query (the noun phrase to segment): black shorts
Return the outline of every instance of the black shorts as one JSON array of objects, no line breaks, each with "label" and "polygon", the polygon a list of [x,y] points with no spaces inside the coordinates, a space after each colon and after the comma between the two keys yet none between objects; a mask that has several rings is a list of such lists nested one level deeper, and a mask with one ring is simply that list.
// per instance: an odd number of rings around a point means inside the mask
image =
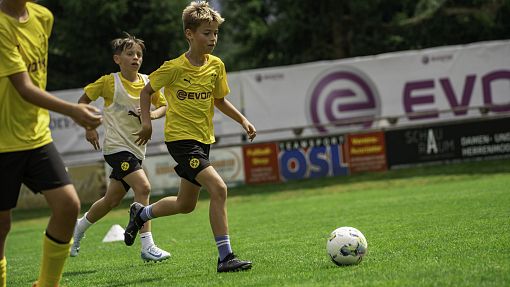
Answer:
[{"label": "black shorts", "polygon": [[142,169],[142,161],[137,158],[136,156],[131,153],[126,151],[120,152],[108,155],[104,155],[105,161],[112,167],[112,171],[109,177],[119,181],[122,183],[127,193],[130,188],[130,186],[122,179],[131,173],[140,169]]},{"label": "black shorts", "polygon": [[44,146],[30,150],[12,152],[0,153],[0,181],[3,186],[0,195],[0,210],[8,210],[16,207],[22,182],[34,193],[39,193],[43,191],[58,188],[67,185],[71,183],[62,159],[52,142]]},{"label": "black shorts", "polygon": [[180,141],[165,142],[168,150],[170,154],[177,163],[178,164],[174,169],[179,176],[199,186],[201,186],[195,179],[198,173],[210,165],[209,159],[210,145],[193,140],[178,140]]}]

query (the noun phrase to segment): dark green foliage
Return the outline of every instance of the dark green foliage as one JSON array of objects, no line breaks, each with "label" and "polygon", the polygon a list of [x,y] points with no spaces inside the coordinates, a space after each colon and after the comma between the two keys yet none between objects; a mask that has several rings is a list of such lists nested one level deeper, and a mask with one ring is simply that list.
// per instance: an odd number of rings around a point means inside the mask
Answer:
[{"label": "dark green foliage", "polygon": [[[510,0],[375,0],[365,1],[343,0],[300,1],[288,0],[217,0],[211,2],[227,21],[220,27],[219,42],[214,53],[223,59],[229,71],[234,71],[377,54],[396,51],[510,38]],[[50,41],[49,90],[81,87],[102,75],[118,70],[111,58],[109,42],[126,31],[146,41],[147,47],[142,72],[149,73],[161,65],[164,61],[178,56],[188,48],[182,32],[181,12],[190,1],[154,0],[140,1],[112,0],[108,1],[94,0],[82,1],[42,0],[38,1],[52,10],[55,15],[54,33]]]},{"label": "dark green foliage", "polygon": [[223,33],[227,35],[221,44],[221,50],[228,67],[233,70],[302,63],[312,61],[327,60],[438,46],[460,44],[489,40],[510,38],[510,0],[481,1],[477,0],[429,0],[413,1],[409,0],[329,1],[254,0],[248,1],[222,0],[222,12],[229,22],[225,25]]},{"label": "dark green foliage", "polygon": [[80,1],[45,0],[38,2],[47,7],[54,13],[55,22],[50,44],[48,90],[82,87],[103,75],[119,70],[113,61],[110,46],[110,41],[122,35],[123,30],[144,40],[146,44],[146,49],[141,72],[149,73],[161,65],[164,60],[177,56],[188,47],[182,32],[181,14],[188,1],[157,0],[141,1],[114,0],[110,1],[94,0]]}]

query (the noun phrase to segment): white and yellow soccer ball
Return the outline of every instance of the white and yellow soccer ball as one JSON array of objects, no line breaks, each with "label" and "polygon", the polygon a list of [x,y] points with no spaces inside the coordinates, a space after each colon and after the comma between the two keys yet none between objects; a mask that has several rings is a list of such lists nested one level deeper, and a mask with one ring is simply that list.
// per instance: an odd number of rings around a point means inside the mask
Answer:
[{"label": "white and yellow soccer ball", "polygon": [[337,265],[351,265],[360,263],[367,252],[368,246],[366,238],[358,229],[351,227],[340,227],[333,231],[327,241],[326,248],[327,252],[333,263]]}]

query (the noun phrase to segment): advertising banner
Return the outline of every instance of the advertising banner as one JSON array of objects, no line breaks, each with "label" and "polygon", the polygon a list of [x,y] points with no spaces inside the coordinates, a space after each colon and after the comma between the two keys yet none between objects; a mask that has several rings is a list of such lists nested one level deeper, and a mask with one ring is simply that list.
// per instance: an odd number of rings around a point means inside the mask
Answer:
[{"label": "advertising banner", "polygon": [[382,171],[387,170],[386,154],[386,150],[384,134],[383,132],[370,132],[372,133],[350,134],[345,138],[347,138],[345,146],[346,150],[345,154],[349,167],[351,173],[365,172],[370,171]]},{"label": "advertising banner", "polygon": [[[170,155],[169,153],[148,157],[144,160],[143,165],[146,172],[151,183],[152,190],[152,194],[158,195],[159,194],[177,193],[180,183],[181,178],[176,174],[174,168],[177,164]],[[243,160],[241,147],[233,147],[229,148],[221,148],[211,149],[210,156],[210,160],[211,164],[217,171],[228,186],[235,186],[244,183]]]},{"label": "advertising banner", "polygon": [[349,174],[348,166],[343,153],[344,135],[337,135],[336,136],[303,138],[298,140],[284,141],[279,142],[279,161],[280,173],[282,181],[309,178],[316,178],[328,176],[340,176]]},{"label": "advertising banner", "polygon": [[[487,105],[489,115],[496,115],[510,111],[510,41],[505,40],[385,54],[374,56],[311,63],[245,71],[240,72],[242,83],[243,99],[246,115],[257,127],[260,132],[257,139],[268,141],[304,136],[343,133],[347,131],[390,126],[394,127],[481,117],[478,107]],[[292,130],[297,127],[308,127],[299,133]],[[274,133],[263,133],[274,129]]]},{"label": "advertising banner", "polygon": [[278,146],[274,143],[263,143],[261,144],[252,144],[243,146],[243,153],[245,177],[247,185],[248,184],[275,183],[280,181],[278,162]]},{"label": "advertising banner", "polygon": [[387,146],[387,155],[389,168],[403,167],[426,163],[443,163],[454,161],[460,161],[472,159],[489,159],[510,157],[510,118],[499,118],[445,125],[438,125],[389,131],[385,132],[385,138]]}]

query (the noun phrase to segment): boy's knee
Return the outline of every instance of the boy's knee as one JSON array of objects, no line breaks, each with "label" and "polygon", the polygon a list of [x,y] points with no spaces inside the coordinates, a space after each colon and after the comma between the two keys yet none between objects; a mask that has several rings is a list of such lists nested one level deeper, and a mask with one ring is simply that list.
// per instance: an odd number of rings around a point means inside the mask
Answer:
[{"label": "boy's knee", "polygon": [[185,205],[181,205],[180,208],[180,213],[187,214],[193,212],[195,210],[196,204],[189,204]]},{"label": "boy's knee", "polygon": [[112,209],[118,206],[120,203],[122,199],[123,198],[107,198],[106,201],[108,205],[108,207],[112,208]]},{"label": "boy's knee", "polygon": [[143,196],[147,196],[147,198],[150,194],[151,188],[150,184],[147,183],[145,184],[138,185],[133,188],[134,192],[138,194],[139,195]]},{"label": "boy's knee", "polygon": [[62,204],[58,204],[54,211],[52,212],[63,214],[67,217],[71,217],[78,216],[78,215],[80,211],[80,202],[78,198],[76,197],[68,197]]},{"label": "boy's knee", "polygon": [[213,188],[212,189],[210,193],[211,199],[214,200],[218,200],[225,201],[227,197],[227,188],[226,184],[223,183]]}]

